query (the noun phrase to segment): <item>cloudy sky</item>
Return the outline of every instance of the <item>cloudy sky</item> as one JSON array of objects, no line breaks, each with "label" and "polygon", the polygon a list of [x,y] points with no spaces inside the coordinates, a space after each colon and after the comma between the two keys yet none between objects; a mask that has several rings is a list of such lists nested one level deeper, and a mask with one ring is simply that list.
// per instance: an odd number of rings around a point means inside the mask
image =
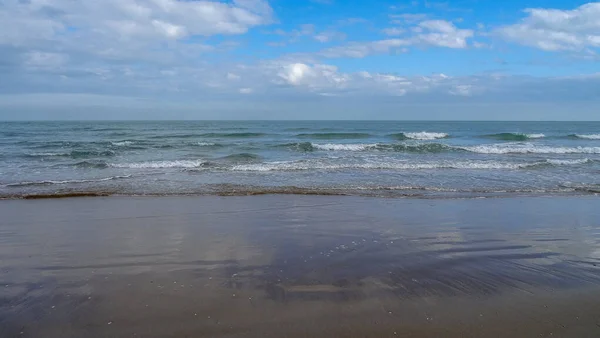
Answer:
[{"label": "cloudy sky", "polygon": [[0,0],[0,119],[399,119],[600,120],[600,3],[571,0],[511,0],[499,1],[465,0],[444,1],[332,0],[239,0],[223,1],[167,0]]}]

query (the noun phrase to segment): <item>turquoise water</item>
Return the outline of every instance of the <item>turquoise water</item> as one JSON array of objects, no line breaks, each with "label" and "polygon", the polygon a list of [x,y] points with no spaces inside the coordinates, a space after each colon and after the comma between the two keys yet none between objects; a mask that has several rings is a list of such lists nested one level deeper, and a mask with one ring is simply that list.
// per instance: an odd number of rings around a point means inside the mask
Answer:
[{"label": "turquoise water", "polygon": [[0,122],[0,198],[14,198],[43,194],[61,195],[81,193],[119,195],[238,194],[286,193],[337,194],[406,197],[468,197],[519,194],[592,194],[600,192],[600,122],[410,122],[388,121],[181,121],[173,122]]}]

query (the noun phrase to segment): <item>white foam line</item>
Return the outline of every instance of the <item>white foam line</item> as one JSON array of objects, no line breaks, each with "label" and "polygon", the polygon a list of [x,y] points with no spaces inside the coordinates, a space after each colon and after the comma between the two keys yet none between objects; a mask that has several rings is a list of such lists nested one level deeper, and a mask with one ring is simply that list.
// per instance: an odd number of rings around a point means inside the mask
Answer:
[{"label": "white foam line", "polygon": [[418,140],[431,140],[447,138],[449,135],[446,133],[431,132],[427,132],[423,131],[424,132],[416,132],[402,133],[408,138]]},{"label": "white foam line", "polygon": [[531,153],[540,154],[600,154],[600,147],[562,147],[540,146],[529,144],[525,144],[521,145],[517,144],[493,144],[489,145],[470,146],[460,147],[455,148],[477,153],[490,154],[527,154]]},{"label": "white foam line", "polygon": [[575,136],[578,138],[594,140],[600,140],[600,134],[576,134]]},{"label": "white foam line", "polygon": [[587,158],[583,158],[585,159],[566,160],[556,159],[547,159],[546,162],[550,164],[557,165],[572,165],[585,164],[590,162],[593,161]]},{"label": "white foam line", "polygon": [[110,167],[119,168],[123,168],[142,169],[146,168],[150,169],[167,168],[192,168],[199,167],[206,162],[199,160],[176,160],[174,161],[159,161],[149,162],[127,163],[115,163],[109,164]]},{"label": "white foam line", "polygon": [[133,144],[135,142],[129,141],[122,141],[118,142],[112,142],[110,143],[114,146],[129,146]]},{"label": "white foam line", "polygon": [[517,163],[505,163],[493,161],[481,162],[470,161],[464,162],[456,162],[450,161],[423,163],[393,162],[367,163],[330,164],[312,161],[289,161],[287,162],[275,162],[256,164],[240,165],[232,167],[231,170],[238,171],[255,171],[259,172],[264,171],[284,171],[307,170],[328,170],[351,169],[386,169],[409,170],[444,169],[518,169],[533,166],[540,163],[527,163],[523,164]]},{"label": "white foam line", "polygon": [[376,148],[378,144],[317,144],[313,143],[312,145],[315,149],[331,151],[363,151]]}]

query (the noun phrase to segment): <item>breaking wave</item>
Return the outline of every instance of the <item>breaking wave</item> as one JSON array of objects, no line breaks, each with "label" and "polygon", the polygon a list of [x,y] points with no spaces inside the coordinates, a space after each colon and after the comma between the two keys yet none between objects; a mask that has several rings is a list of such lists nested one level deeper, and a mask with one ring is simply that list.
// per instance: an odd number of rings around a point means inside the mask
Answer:
[{"label": "breaking wave", "polygon": [[580,139],[593,140],[600,140],[600,134],[573,134],[569,136],[572,138]]},{"label": "breaking wave", "polygon": [[379,161],[360,163],[331,163],[315,160],[283,161],[241,165],[234,166],[229,170],[238,171],[254,171],[258,172],[277,171],[325,170],[359,169],[404,170],[452,169],[471,169],[475,170],[496,169],[519,169],[534,168],[538,166],[553,165],[578,165],[592,162],[588,159],[580,160],[548,160],[524,163],[489,161],[441,161],[414,163],[406,161]]},{"label": "breaking wave", "polygon": [[546,161],[548,164],[560,166],[558,165],[577,165],[586,164],[594,162],[593,160],[586,158],[582,159],[567,160],[555,159],[547,159]]},{"label": "breaking wave", "polygon": [[411,140],[409,139],[418,140],[432,140],[448,138],[450,134],[444,133],[432,132],[428,132],[422,131],[424,132],[416,132],[400,133],[388,135],[397,140]]},{"label": "breaking wave", "polygon": [[454,147],[456,148],[476,153],[489,154],[600,154],[600,147],[560,147],[544,146],[529,144],[496,144],[460,147]]},{"label": "breaking wave", "polygon": [[416,144],[375,144],[377,143],[365,144],[360,143],[354,144],[338,144],[332,143],[322,144],[306,142],[300,143],[290,143],[277,146],[278,147],[283,147],[302,152],[325,151],[345,151],[352,152],[375,151],[389,151],[415,153],[438,153],[448,151],[465,151],[443,144],[436,143]]},{"label": "breaking wave", "polygon": [[134,144],[134,142],[132,141],[120,141],[116,142],[112,142],[110,143],[114,146],[120,147],[125,146],[129,146]]},{"label": "breaking wave", "polygon": [[376,144],[311,144],[313,149],[331,151],[362,151],[374,149],[377,149],[378,145]]},{"label": "breaking wave", "polygon": [[173,161],[154,161],[131,163],[114,163],[108,164],[109,167],[118,168],[143,169],[153,169],[176,168],[196,168],[201,167],[209,163],[201,160],[175,160]]},{"label": "breaking wave", "polygon": [[216,143],[210,142],[197,142],[192,145],[203,147],[221,147],[222,145]]},{"label": "breaking wave", "polygon": [[484,135],[485,138],[508,141],[526,141],[532,139],[538,139],[543,138],[546,136],[544,134],[538,133],[534,134],[516,133],[496,133],[498,134],[494,134]]},{"label": "breaking wave", "polygon": [[[146,162],[122,163],[89,162],[85,160],[74,165],[83,168],[107,168],[140,169],[164,169],[173,168],[188,169],[238,171],[282,171],[315,170],[360,169],[420,170],[429,169],[520,169],[550,166],[582,165],[597,162],[589,158],[579,159],[549,159],[530,162],[513,162],[473,160],[461,161],[441,160],[443,161],[412,162],[405,160],[384,159],[361,162],[351,161],[346,162],[336,161],[341,158],[334,158],[288,161],[260,162],[261,156],[249,153],[242,153],[229,155],[218,159],[222,161],[213,162],[201,160],[150,161]],[[43,181],[52,183],[52,181]]]},{"label": "breaking wave", "polygon": [[344,144],[326,143],[328,144],[310,143],[306,142],[304,143],[291,143],[282,145],[279,147],[286,147],[294,150],[307,152],[318,151],[342,151],[353,152],[376,151],[383,151],[413,153],[432,153],[455,152],[468,152],[486,154],[600,154],[600,147],[558,147],[537,145],[526,143],[520,144],[514,143],[492,144],[473,146],[455,146],[439,143],[405,144],[384,144],[366,143]]}]

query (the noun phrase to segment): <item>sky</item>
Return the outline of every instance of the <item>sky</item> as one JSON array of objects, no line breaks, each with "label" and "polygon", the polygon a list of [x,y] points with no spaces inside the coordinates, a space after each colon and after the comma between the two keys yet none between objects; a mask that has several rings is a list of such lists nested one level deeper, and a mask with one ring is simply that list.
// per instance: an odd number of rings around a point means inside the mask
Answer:
[{"label": "sky", "polygon": [[489,120],[600,120],[600,2],[569,0],[456,0],[452,1],[266,0],[197,1],[191,0],[0,0],[0,120],[59,119],[384,119]]}]

